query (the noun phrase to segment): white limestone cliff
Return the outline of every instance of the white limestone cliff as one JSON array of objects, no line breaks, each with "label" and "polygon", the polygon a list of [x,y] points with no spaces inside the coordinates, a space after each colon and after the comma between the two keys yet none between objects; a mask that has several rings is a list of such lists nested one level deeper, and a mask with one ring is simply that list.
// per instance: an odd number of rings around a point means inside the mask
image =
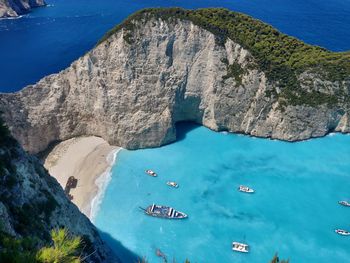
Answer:
[{"label": "white limestone cliff", "polygon": [[[111,144],[131,149],[159,146],[174,141],[176,137],[175,123],[181,121],[193,121],[215,130],[221,130],[292,141],[322,136],[331,131],[350,132],[349,111],[344,105],[338,105],[331,107],[324,105],[311,106],[303,105],[289,105],[282,107],[275,97],[265,95],[270,91],[279,91],[278,85],[270,83],[264,73],[259,71],[253,56],[238,44],[228,38],[223,46],[213,34],[189,21],[181,20],[167,20],[152,18],[147,21],[143,20],[136,21],[132,32],[125,29],[120,30],[61,72],[45,77],[36,84],[29,86],[17,93],[0,95],[0,108],[4,113],[4,117],[14,137],[29,151],[34,153],[44,150],[51,142],[83,135],[94,135],[102,137]],[[313,76],[315,90],[321,88],[330,94],[336,89],[340,89],[340,84],[322,81],[317,76]],[[243,73],[237,78],[228,75],[227,71],[228,65],[238,64]],[[345,93],[349,94],[349,83],[341,83],[346,87]],[[299,78],[308,78],[310,74],[304,73]]]}]

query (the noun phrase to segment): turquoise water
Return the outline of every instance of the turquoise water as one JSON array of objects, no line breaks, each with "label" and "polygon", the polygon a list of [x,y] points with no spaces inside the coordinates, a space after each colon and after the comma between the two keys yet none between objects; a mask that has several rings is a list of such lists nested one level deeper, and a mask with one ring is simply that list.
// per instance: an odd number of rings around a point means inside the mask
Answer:
[{"label": "turquoise water", "polygon": [[7,92],[19,90],[28,84],[32,84],[48,74],[55,73],[67,67],[70,63],[90,50],[101,37],[111,28],[136,10],[147,7],[159,7],[180,6],[186,8],[215,7],[224,7],[233,10],[246,13],[273,25],[283,32],[299,38],[309,43],[319,45],[337,51],[350,50],[350,0],[224,0],[196,0],[192,1],[182,0],[46,0],[49,7],[34,9],[33,12],[18,19],[12,19],[0,20],[0,91]]},{"label": "turquoise water", "polygon": [[[181,263],[187,256],[192,262],[203,263],[213,263],[240,262],[259,263],[268,262],[276,252],[295,263],[337,263],[350,262],[350,238],[340,236],[334,233],[335,227],[350,229],[350,209],[337,204],[338,200],[350,200],[350,136],[339,134],[297,143],[290,143],[230,134],[217,133],[203,127],[184,124],[179,127],[179,140],[175,143],[159,148],[133,151],[123,150],[119,153],[116,164],[112,170],[112,179],[106,190],[96,221],[97,227],[117,239],[126,247],[138,254],[146,257],[151,262],[162,262],[155,255],[155,249],[159,247],[171,260],[174,256]],[[143,214],[138,207],[144,207],[153,203],[169,205],[188,214],[190,219],[181,221],[172,221],[149,217]],[[233,240],[247,242],[251,247],[251,254],[242,254],[231,251],[231,244]],[[241,183],[255,188],[256,193],[251,195],[238,192],[237,188]],[[153,169],[160,175],[156,179],[146,175],[144,170],[149,168]],[[169,180],[174,180],[181,186],[177,189],[171,188],[164,184]]]}]

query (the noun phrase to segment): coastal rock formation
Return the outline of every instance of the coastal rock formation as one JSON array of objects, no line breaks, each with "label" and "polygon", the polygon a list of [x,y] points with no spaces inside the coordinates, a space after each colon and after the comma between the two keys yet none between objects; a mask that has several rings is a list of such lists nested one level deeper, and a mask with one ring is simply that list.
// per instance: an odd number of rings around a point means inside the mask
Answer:
[{"label": "coastal rock formation", "polygon": [[43,6],[47,5],[46,4],[44,0],[0,0],[0,18],[7,17],[16,17],[22,14],[26,13],[32,8]]},{"label": "coastal rock formation", "polygon": [[[77,207],[68,200],[61,187],[54,178],[50,176],[41,164],[38,159],[25,153],[21,146],[13,138],[5,138],[0,133],[0,234],[2,238],[4,233],[14,238],[30,238],[34,242],[38,242],[39,247],[50,244],[50,231],[53,229],[63,228],[67,229],[70,233],[81,237],[83,241],[83,251],[82,258],[87,257],[83,262],[120,262],[111,252],[101,239],[96,229],[91,223],[88,218],[79,211]],[[3,245],[9,245],[0,238],[0,252],[3,252]]]},{"label": "coastal rock formation", "polygon": [[[0,94],[0,108],[4,113],[4,117],[14,137],[29,151],[35,153],[43,150],[52,142],[83,135],[93,135],[102,137],[111,144],[131,149],[160,146],[176,140],[175,123],[181,121],[193,121],[217,131],[222,130],[290,141],[300,140],[322,136],[332,131],[350,132],[349,100],[350,88],[349,78],[335,79],[312,68],[288,73],[279,79],[273,79],[273,74],[279,70],[265,70],[263,61],[258,52],[248,49],[249,45],[238,38],[230,38],[228,31],[209,23],[205,28],[197,18],[201,11],[185,11],[177,9],[160,15],[155,11],[144,11],[132,17],[109,33],[106,38],[92,50],[59,73],[44,78],[34,85],[29,86],[14,94]],[[323,54],[334,54],[323,49],[313,47],[282,34],[261,22],[255,22],[260,27],[266,26],[273,33],[267,32],[274,37],[301,45]],[[219,16],[242,16],[244,21],[252,18],[223,10],[215,10]],[[178,16],[182,11],[197,16],[192,19],[184,15]],[[291,85],[297,85],[296,90],[290,90]],[[348,64],[348,56],[341,61]],[[295,75],[295,81],[288,78]]]}]

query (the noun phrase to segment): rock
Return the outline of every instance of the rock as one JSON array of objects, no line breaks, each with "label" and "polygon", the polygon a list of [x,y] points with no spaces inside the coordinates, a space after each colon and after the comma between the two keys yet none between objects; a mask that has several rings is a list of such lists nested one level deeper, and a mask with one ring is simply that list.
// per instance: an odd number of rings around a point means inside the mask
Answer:
[{"label": "rock", "polygon": [[0,161],[1,165],[0,170],[1,174],[0,179],[0,231],[4,232],[14,237],[27,237],[36,238],[41,246],[49,244],[51,230],[64,227],[72,234],[83,238],[84,248],[82,258],[93,252],[95,252],[83,262],[120,262],[118,258],[114,255],[101,239],[97,230],[92,224],[86,216],[81,213],[75,205],[68,200],[63,190],[56,180],[50,176],[41,164],[38,159],[25,153],[20,145],[12,139],[7,139],[5,142],[1,136],[0,141]]},{"label": "rock", "polygon": [[[311,105],[287,104],[276,95],[267,95],[272,92],[279,94],[282,88],[276,82],[270,81],[267,76],[258,66],[251,52],[227,37],[223,42],[216,35],[186,19],[164,19],[159,16],[147,19],[134,20],[132,31],[122,26],[106,40],[58,74],[51,75],[17,93],[0,95],[0,108],[4,113],[4,117],[14,137],[30,152],[34,153],[44,150],[51,142],[63,140],[82,135],[93,135],[102,137],[111,144],[133,149],[148,147],[156,147],[176,140],[175,123],[181,121],[193,121],[217,131],[222,130],[290,141],[294,141],[323,136],[331,131],[349,132],[349,105],[344,103]],[[330,82],[315,74],[304,71],[298,78],[305,90],[320,91],[330,96],[343,87],[345,96],[349,96],[350,88],[349,82]],[[240,74],[235,77],[227,71],[231,68]]]},{"label": "rock", "polygon": [[31,8],[39,7],[41,6],[45,6],[46,4],[44,0],[0,0],[0,18],[7,17],[16,17],[22,14],[29,12]]}]

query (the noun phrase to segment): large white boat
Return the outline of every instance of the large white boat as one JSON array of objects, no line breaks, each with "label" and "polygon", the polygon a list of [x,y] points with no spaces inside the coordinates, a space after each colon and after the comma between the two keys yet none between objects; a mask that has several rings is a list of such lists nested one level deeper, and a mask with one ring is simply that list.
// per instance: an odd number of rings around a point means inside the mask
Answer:
[{"label": "large white boat", "polygon": [[145,209],[144,208],[140,208],[148,215],[156,217],[171,219],[184,219],[188,217],[185,213],[178,211],[171,207],[153,204],[149,206]]},{"label": "large white boat", "polygon": [[250,193],[254,193],[255,191],[252,189],[246,186],[240,185],[238,189],[240,192]]},{"label": "large white boat", "polygon": [[346,201],[339,201],[338,203],[341,205],[345,206],[350,207],[350,203]]},{"label": "large white boat", "polygon": [[350,234],[350,232],[345,230],[340,229],[336,229],[335,232],[340,235],[349,236]]},{"label": "large white boat", "polygon": [[153,177],[156,177],[157,175],[155,172],[149,169],[145,171],[145,173]]},{"label": "large white boat", "polygon": [[236,242],[232,242],[232,250],[239,252],[246,253],[250,252],[249,251],[249,246],[247,244]]}]

